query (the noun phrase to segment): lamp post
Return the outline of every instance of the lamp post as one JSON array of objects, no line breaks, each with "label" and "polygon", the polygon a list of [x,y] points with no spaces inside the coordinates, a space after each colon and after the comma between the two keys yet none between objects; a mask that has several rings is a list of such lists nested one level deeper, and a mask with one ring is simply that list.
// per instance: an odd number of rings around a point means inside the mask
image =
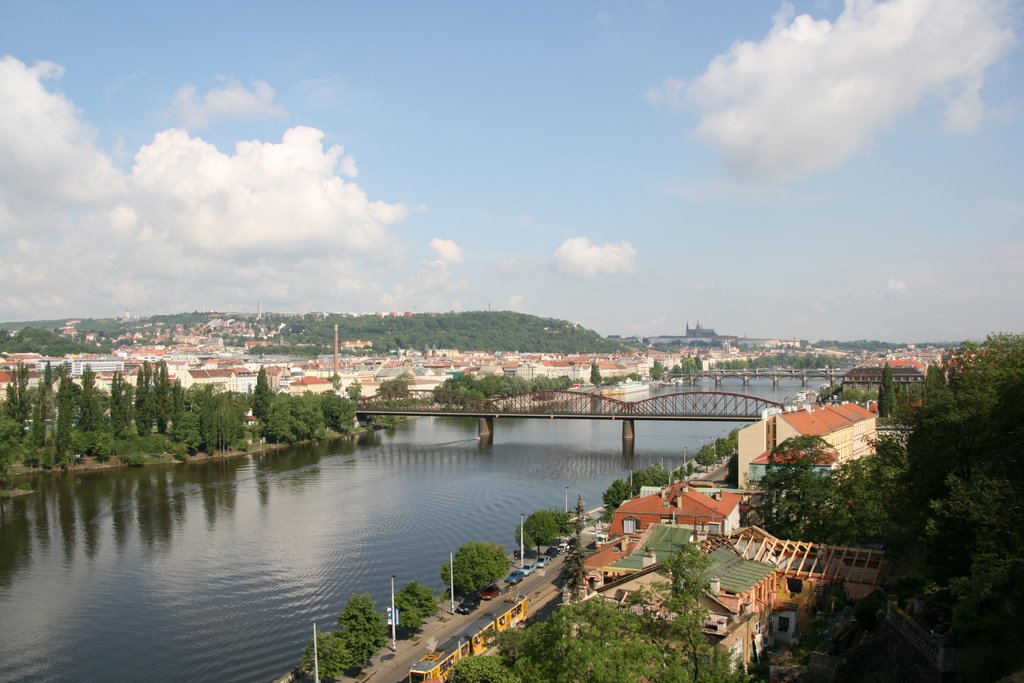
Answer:
[{"label": "lamp post", "polygon": [[454,592],[454,567],[453,553],[450,552],[450,586],[451,608],[451,613],[454,614],[455,613]]},{"label": "lamp post", "polygon": [[396,623],[397,621],[394,602],[394,593],[395,575],[391,575],[391,649],[393,652],[397,651],[396,630]]},{"label": "lamp post", "polygon": [[567,514],[568,510],[568,495],[569,487],[565,485],[565,505],[564,510]]},{"label": "lamp post", "polygon": [[521,513],[520,541],[520,550],[519,565],[521,569],[524,565],[524,514]]},{"label": "lamp post", "polygon": [[313,642],[314,676],[314,683],[319,683],[318,661],[317,642],[317,635],[316,624],[314,620],[313,625]]}]

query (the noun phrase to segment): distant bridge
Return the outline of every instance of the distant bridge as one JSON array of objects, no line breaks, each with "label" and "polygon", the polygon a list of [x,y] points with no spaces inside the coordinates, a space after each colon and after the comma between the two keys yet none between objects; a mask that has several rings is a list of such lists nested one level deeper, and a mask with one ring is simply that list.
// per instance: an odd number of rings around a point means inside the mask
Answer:
[{"label": "distant bridge", "polygon": [[848,370],[840,368],[808,369],[779,369],[749,369],[739,370],[715,369],[686,373],[675,374],[668,376],[669,380],[678,383],[683,383],[693,386],[699,379],[706,378],[714,379],[716,387],[721,387],[724,379],[736,379],[741,381],[743,386],[748,386],[753,379],[771,379],[773,387],[778,387],[781,379],[797,379],[801,381],[803,387],[807,387],[810,380],[815,379],[821,379],[828,380],[830,384],[835,384],[837,379],[841,380]]},{"label": "distant bridge", "polygon": [[479,419],[478,433],[482,442],[492,443],[495,418],[598,419],[623,421],[623,442],[633,441],[635,420],[690,421],[725,421],[752,422],[760,419],[765,410],[783,407],[780,403],[757,397],[721,392],[687,392],[662,395],[635,402],[621,400],[595,393],[575,391],[544,391],[481,399],[454,392],[438,390],[411,390],[406,392],[373,396],[358,400],[356,415],[361,421],[375,415],[420,416],[452,416],[475,417]]}]

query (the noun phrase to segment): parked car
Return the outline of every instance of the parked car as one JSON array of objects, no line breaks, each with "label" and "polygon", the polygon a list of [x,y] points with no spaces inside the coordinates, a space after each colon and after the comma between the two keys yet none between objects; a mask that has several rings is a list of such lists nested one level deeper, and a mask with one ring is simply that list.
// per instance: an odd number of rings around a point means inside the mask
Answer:
[{"label": "parked car", "polygon": [[481,595],[472,595],[464,598],[455,609],[460,614],[468,614],[480,606],[481,599]]},{"label": "parked car", "polygon": [[491,600],[501,595],[501,587],[496,583],[492,583],[480,590],[478,594],[482,600]]},{"label": "parked car", "polygon": [[545,556],[552,559],[558,556],[560,552],[557,546],[551,546],[545,551]]},{"label": "parked car", "polygon": [[569,547],[569,543],[565,540],[561,540],[557,545],[559,552],[564,552],[568,551]]},{"label": "parked car", "polygon": [[535,562],[534,565],[536,569],[541,569],[547,566],[550,562],[551,558],[546,555],[540,555]]},{"label": "parked car", "polygon": [[515,585],[521,582],[526,576],[522,570],[517,569],[513,571],[505,578],[505,582],[511,585]]},{"label": "parked car", "polygon": [[523,566],[520,570],[524,576],[528,576],[532,574],[537,568],[535,564],[528,564]]}]

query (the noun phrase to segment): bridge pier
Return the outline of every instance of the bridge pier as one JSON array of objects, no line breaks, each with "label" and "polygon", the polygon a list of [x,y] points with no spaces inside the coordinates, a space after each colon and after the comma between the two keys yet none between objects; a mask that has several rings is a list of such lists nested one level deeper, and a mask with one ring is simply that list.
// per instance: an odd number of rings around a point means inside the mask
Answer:
[{"label": "bridge pier", "polygon": [[773,375],[772,377],[772,381],[773,387],[777,389],[779,386],[779,379],[777,375]]},{"label": "bridge pier", "polygon": [[478,438],[481,445],[490,445],[493,443],[494,417],[480,417],[478,421]]},{"label": "bridge pier", "polygon": [[635,427],[633,419],[626,419],[622,421],[622,439],[624,446],[626,443],[633,444],[635,437]]}]

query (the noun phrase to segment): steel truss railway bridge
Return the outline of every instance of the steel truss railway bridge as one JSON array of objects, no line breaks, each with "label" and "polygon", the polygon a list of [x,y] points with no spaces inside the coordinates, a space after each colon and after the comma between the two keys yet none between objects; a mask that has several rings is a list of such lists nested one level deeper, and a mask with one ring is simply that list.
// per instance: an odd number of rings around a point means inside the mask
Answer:
[{"label": "steel truss railway bridge", "polygon": [[726,392],[687,392],[662,395],[634,402],[621,400],[595,393],[575,391],[544,391],[481,399],[457,393],[438,390],[412,390],[401,393],[379,395],[358,400],[356,414],[360,422],[377,415],[414,416],[457,416],[478,418],[478,435],[483,444],[492,444],[495,418],[618,420],[622,422],[623,445],[633,443],[636,420],[753,422],[760,419],[768,409],[782,409],[782,404],[762,398]]},{"label": "steel truss railway bridge", "polygon": [[748,386],[753,379],[770,379],[773,386],[777,388],[781,380],[799,380],[803,387],[807,387],[812,379],[825,379],[832,385],[842,380],[847,370],[842,368],[825,368],[823,369],[758,369],[736,370],[716,369],[706,370],[689,373],[666,375],[667,379],[671,382],[683,384],[695,385],[698,380],[707,378],[714,379],[716,388],[722,386],[724,380],[740,380],[743,386]]}]

